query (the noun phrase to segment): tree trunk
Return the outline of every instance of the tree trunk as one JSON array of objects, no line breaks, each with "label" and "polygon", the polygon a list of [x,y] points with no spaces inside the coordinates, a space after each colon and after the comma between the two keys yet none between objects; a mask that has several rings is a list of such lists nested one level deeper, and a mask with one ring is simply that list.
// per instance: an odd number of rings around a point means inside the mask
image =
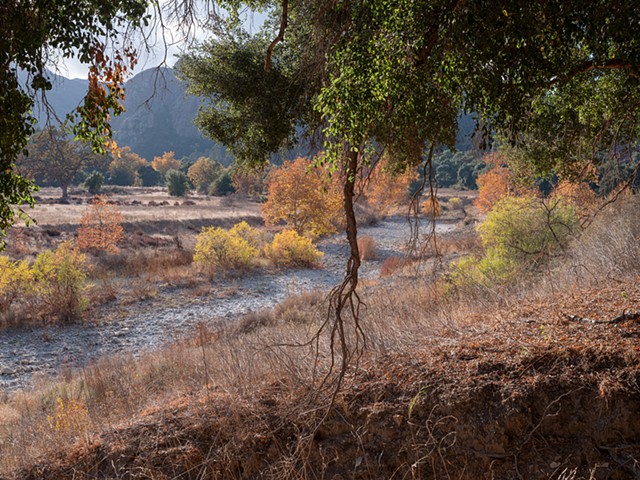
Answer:
[{"label": "tree trunk", "polygon": [[344,209],[346,217],[346,231],[350,249],[350,257],[347,266],[347,276],[349,277],[350,289],[355,291],[358,281],[358,272],[360,265],[360,257],[358,245],[357,229],[357,225],[354,207],[355,188],[356,174],[358,166],[358,160],[359,152],[350,151],[346,153],[346,163],[345,167],[347,177],[343,188],[344,202]]}]

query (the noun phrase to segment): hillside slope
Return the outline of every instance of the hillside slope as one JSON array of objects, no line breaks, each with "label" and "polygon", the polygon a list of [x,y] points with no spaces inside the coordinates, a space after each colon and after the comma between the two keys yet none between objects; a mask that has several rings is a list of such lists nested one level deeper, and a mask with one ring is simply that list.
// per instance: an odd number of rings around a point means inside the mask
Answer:
[{"label": "hillside slope", "polygon": [[45,479],[97,478],[270,478],[387,479],[416,478],[507,479],[617,479],[638,478],[640,454],[640,282],[628,281],[601,288],[567,291],[540,298],[534,297],[483,313],[472,313],[463,327],[442,332],[404,351],[365,355],[324,419],[327,393],[286,378],[273,378],[257,386],[253,394],[239,395],[214,385],[201,394],[182,396],[69,451],[62,451],[19,473],[16,478]]}]

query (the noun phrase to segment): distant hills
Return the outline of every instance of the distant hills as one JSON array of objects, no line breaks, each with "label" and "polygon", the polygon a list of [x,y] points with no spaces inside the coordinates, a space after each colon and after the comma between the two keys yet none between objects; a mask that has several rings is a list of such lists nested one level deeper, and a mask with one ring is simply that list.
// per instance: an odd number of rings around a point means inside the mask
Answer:
[{"label": "distant hills", "polygon": [[[202,102],[199,98],[186,95],[184,84],[176,78],[175,70],[170,68],[153,68],[142,72],[131,78],[124,85],[126,96],[124,103],[125,113],[111,120],[115,139],[120,146],[129,146],[133,151],[149,161],[167,151],[174,151],[177,159],[188,156],[194,159],[198,156],[211,154],[222,163],[228,164],[230,159],[223,146],[203,136],[194,124],[198,109]],[[80,103],[87,90],[88,81],[80,79],[68,79],[54,73],[49,73],[54,89],[47,93],[47,101],[56,113],[62,119]],[[461,115],[459,122],[460,130],[456,146],[458,150],[465,151],[471,148],[470,138],[475,124],[470,115]],[[46,114],[42,108],[38,108],[35,112],[41,127],[46,123]],[[285,154],[286,159],[294,156],[307,149],[299,148]]]},{"label": "distant hills", "polygon": [[[204,137],[193,123],[201,101],[196,97],[186,95],[184,84],[177,79],[172,68],[159,68],[144,71],[128,80],[124,85],[126,96],[124,103],[125,113],[111,120],[115,139],[120,146],[128,146],[136,153],[149,160],[168,151],[174,151],[177,158],[198,155],[207,155],[214,149],[224,156],[224,148],[211,140]],[[69,79],[50,72],[53,89],[47,93],[47,101],[56,113],[62,119],[80,103],[87,90],[88,81],[80,79]],[[46,121],[46,113],[43,108],[37,108],[35,112],[41,127]]]}]

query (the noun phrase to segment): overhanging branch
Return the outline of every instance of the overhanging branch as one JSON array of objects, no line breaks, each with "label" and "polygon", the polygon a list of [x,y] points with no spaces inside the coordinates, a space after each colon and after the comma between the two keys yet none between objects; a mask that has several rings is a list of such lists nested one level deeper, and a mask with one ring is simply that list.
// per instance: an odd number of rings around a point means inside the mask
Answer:
[{"label": "overhanging branch", "polygon": [[273,51],[277,44],[283,41],[285,33],[287,27],[288,13],[288,0],[283,0],[282,7],[282,17],[278,35],[270,44],[267,50],[265,66],[265,71],[269,71],[271,67],[272,60],[272,55]]}]

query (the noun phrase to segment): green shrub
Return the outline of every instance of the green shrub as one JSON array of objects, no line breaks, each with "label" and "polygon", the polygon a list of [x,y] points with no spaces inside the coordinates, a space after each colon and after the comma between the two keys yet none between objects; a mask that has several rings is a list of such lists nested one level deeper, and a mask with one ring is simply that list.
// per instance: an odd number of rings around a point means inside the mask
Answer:
[{"label": "green shrub", "polygon": [[478,228],[483,246],[487,249],[495,247],[515,261],[537,264],[551,255],[566,249],[569,241],[579,230],[580,224],[575,206],[570,202],[562,198],[542,199],[530,196],[506,197],[499,201],[488,213],[484,221]]},{"label": "green shrub", "polygon": [[87,188],[88,192],[95,195],[99,192],[104,183],[105,179],[101,173],[97,171],[94,171],[85,179],[84,184],[85,188]]},{"label": "green shrub", "polygon": [[194,262],[207,270],[211,273],[218,272],[223,272],[234,269],[243,269],[249,267],[254,259],[259,254],[259,250],[242,238],[238,232],[230,231],[217,227],[204,228],[197,237],[194,255]]},{"label": "green shrub", "polygon": [[459,287],[466,286],[480,286],[489,288],[494,285],[506,284],[516,278],[520,271],[522,265],[510,258],[506,253],[498,247],[493,247],[486,250],[483,256],[477,257],[470,255],[465,256],[453,262],[450,277],[453,284]]},{"label": "green shrub", "polygon": [[163,178],[162,174],[154,169],[149,165],[143,165],[138,171],[138,175],[142,186],[156,186],[161,184]]},{"label": "green shrub", "polygon": [[181,197],[186,195],[188,191],[189,187],[189,182],[187,176],[181,171],[172,169],[167,172],[165,177],[167,186],[168,192],[171,196]]},{"label": "green shrub", "polygon": [[77,317],[87,306],[84,291],[87,274],[86,257],[75,247],[69,242],[64,242],[54,252],[47,250],[38,255],[32,268],[34,283],[34,294],[37,301],[41,304],[44,315],[64,320],[69,320]]},{"label": "green shrub", "polygon": [[542,199],[531,196],[516,197],[511,196],[502,198],[488,213],[484,221],[478,228],[485,253],[481,257],[467,256],[452,263],[450,277],[453,284],[459,286],[477,285],[486,287],[510,282],[526,271],[533,270],[550,257],[565,250],[571,237],[577,233],[580,227],[579,218],[574,205],[562,198]]},{"label": "green shrub", "polygon": [[280,233],[275,235],[273,242],[265,247],[265,255],[277,265],[282,266],[293,266],[297,267],[310,266],[317,266],[320,259],[324,254],[317,250],[310,239],[299,234],[293,230],[285,230]]},{"label": "green shrub", "polygon": [[233,180],[231,175],[228,171],[224,171],[218,176],[216,180],[209,185],[208,194],[214,196],[226,196],[231,194],[235,192],[236,190],[233,184]]}]

